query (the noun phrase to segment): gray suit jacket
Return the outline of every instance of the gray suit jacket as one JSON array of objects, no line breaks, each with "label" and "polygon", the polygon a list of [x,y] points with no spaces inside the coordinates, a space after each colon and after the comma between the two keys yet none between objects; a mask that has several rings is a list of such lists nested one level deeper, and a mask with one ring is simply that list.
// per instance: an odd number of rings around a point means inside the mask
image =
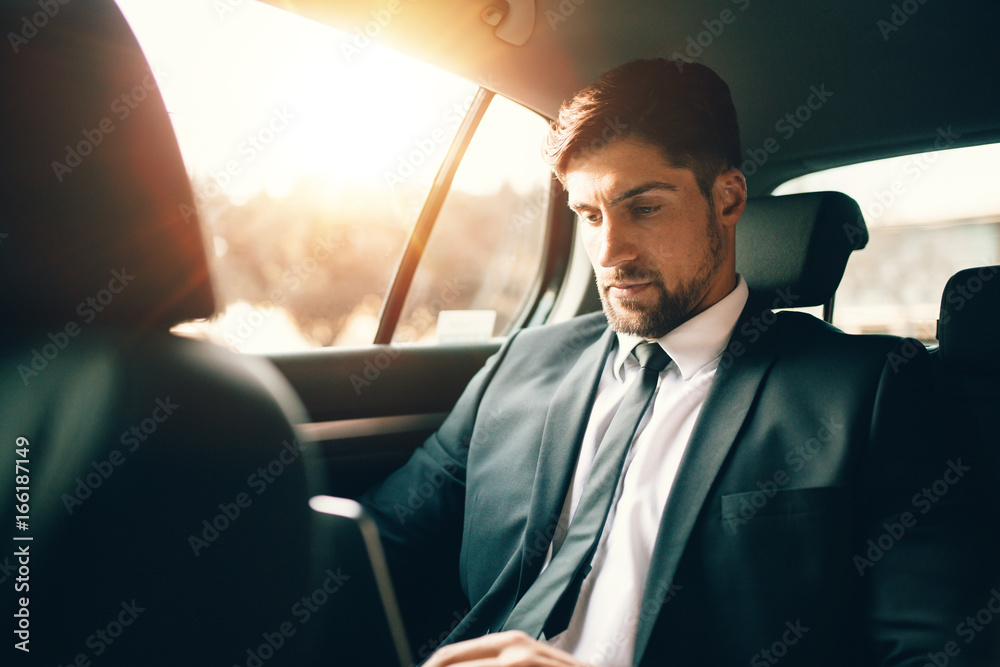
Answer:
[{"label": "gray suit jacket", "polygon": [[[970,571],[963,483],[968,462],[953,442],[939,436],[934,422],[929,357],[920,342],[888,336],[849,336],[805,313],[774,313],[752,295],[726,349],[666,505],[643,598],[635,649],[635,664],[706,665],[824,665],[923,665],[950,641],[961,641],[954,631],[978,593]],[[604,361],[614,338],[602,313],[562,324],[526,330],[512,336],[471,382],[444,424],[415,453],[408,463],[362,499],[377,521],[398,578],[416,575],[405,568],[428,554],[456,569],[470,611],[443,642],[459,641],[497,630],[517,600],[537,577],[564,501]],[[948,664],[975,664],[972,649],[967,649]],[[938,480],[939,494],[921,494]]]}]

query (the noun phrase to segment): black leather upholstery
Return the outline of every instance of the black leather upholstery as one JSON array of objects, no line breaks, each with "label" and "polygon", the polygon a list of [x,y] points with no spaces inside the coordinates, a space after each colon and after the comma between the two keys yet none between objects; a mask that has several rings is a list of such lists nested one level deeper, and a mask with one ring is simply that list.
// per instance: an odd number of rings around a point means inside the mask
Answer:
[{"label": "black leather upholstery", "polygon": [[[0,175],[0,261],[0,495],[8,499],[0,509],[8,545],[29,547],[30,586],[15,595],[29,599],[31,664],[170,665],[314,664],[310,635],[324,634],[300,601],[321,587],[328,567],[314,540],[308,498],[322,488],[291,424],[306,420],[305,410],[285,380],[268,362],[169,334],[173,322],[210,315],[214,307],[205,253],[187,178],[165,108],[144,59],[122,15],[110,0],[64,3],[19,49],[0,48],[0,88],[4,94]],[[0,7],[0,29],[21,34],[23,17],[41,12],[40,3],[17,1]],[[6,548],[0,576],[12,590],[19,560]],[[27,512],[15,509],[15,486],[28,486]],[[4,603],[8,622],[23,604]],[[18,459],[27,472],[14,476]]]},{"label": "black leather upholstery", "polygon": [[[936,364],[937,398],[947,437],[969,472],[961,483],[969,486],[973,500],[968,511],[972,512],[975,529],[969,537],[969,569],[984,571],[982,583],[978,587],[985,599],[1000,586],[1000,495],[996,492],[1000,474],[1000,350],[997,344],[1000,333],[1000,265],[963,269],[950,278],[943,292],[937,334],[940,346],[932,353]],[[985,626],[976,638],[978,649],[992,660],[1000,653],[1000,626],[995,623]]]},{"label": "black leather upholstery", "polygon": [[754,198],[748,200],[745,211],[737,226],[737,271],[743,275],[751,289],[761,293],[772,293],[783,288],[797,297],[795,307],[817,306],[827,303],[833,296],[841,280],[851,252],[864,248],[868,240],[868,233],[859,206],[851,197],[839,192],[818,192],[791,195]]},{"label": "black leather upholstery", "polygon": [[[21,327],[31,321],[48,328],[79,318],[88,298],[97,298],[120,270],[136,277],[101,310],[88,324],[157,327],[212,314],[214,305],[200,226],[189,212],[194,210],[190,186],[165,108],[149,67],[124,18],[111,1],[58,4],[58,12],[27,41],[1,50],[0,85],[5,100],[0,110],[3,150],[0,161],[0,232],[7,234],[0,246],[0,310]],[[22,22],[41,11],[37,2],[4,2],[0,15],[4,32],[32,34]]]},{"label": "black leather upholstery", "polygon": [[[32,664],[68,664],[79,653],[102,665],[245,664],[248,649],[254,650],[285,622],[291,622],[298,633],[272,664],[308,664],[307,633],[320,625],[302,628],[292,612],[293,603],[317,588],[309,510],[309,450],[301,451],[289,422],[306,418],[296,397],[271,365],[163,332],[136,336],[107,330],[83,332],[25,386],[15,370],[46,342],[33,336],[3,348],[0,383],[2,491],[9,500],[0,511],[7,533],[31,537],[30,592]],[[14,530],[15,445],[17,436],[27,439],[30,501],[26,531]],[[118,621],[122,603],[144,609],[110,646],[95,633]]]},{"label": "black leather upholstery", "polygon": [[1000,266],[986,266],[965,269],[955,274],[947,283],[943,293],[938,328],[939,348],[935,352],[943,412],[951,434],[965,441],[968,449],[974,452],[992,471],[985,494],[989,503],[1000,509],[1000,497],[996,493],[996,482],[1000,476],[1000,348],[997,343],[1000,338]]},{"label": "black leather upholstery", "polygon": [[943,363],[954,371],[975,376],[991,375],[995,377],[1000,373],[1000,348],[997,344],[1000,333],[1000,266],[985,266],[961,270],[950,278],[943,293],[937,333]]}]

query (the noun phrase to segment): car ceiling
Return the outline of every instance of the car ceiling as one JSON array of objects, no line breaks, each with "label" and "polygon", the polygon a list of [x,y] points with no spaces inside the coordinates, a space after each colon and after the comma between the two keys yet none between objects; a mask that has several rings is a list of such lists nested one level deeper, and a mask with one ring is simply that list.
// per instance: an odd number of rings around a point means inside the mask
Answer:
[{"label": "car ceiling", "polygon": [[[552,117],[562,101],[610,67],[635,58],[683,55],[689,49],[730,84],[740,120],[744,157],[773,137],[778,147],[748,180],[752,194],[762,194],[795,175],[865,159],[932,150],[939,131],[951,129],[955,146],[1000,142],[1000,60],[996,57],[994,33],[1000,19],[1000,4],[992,0],[899,0],[892,2],[861,0],[779,2],[759,0],[641,2],[637,0],[538,0],[533,33],[522,47],[501,41],[480,15],[490,5],[506,10],[503,0],[267,0],[272,4],[356,34],[380,16],[387,25],[377,27],[376,42],[445,68]],[[788,123],[778,131],[776,123],[806,103],[814,88],[832,94],[790,137]],[[701,39],[700,54],[691,46]]]}]

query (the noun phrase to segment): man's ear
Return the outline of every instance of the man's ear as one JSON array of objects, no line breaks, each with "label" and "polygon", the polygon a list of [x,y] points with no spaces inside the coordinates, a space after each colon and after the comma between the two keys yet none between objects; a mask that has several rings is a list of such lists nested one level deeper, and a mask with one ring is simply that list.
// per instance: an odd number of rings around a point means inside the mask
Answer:
[{"label": "man's ear", "polygon": [[716,179],[713,188],[717,218],[722,225],[728,227],[734,226],[744,211],[747,199],[747,193],[745,177],[739,169],[731,168],[719,174]]}]

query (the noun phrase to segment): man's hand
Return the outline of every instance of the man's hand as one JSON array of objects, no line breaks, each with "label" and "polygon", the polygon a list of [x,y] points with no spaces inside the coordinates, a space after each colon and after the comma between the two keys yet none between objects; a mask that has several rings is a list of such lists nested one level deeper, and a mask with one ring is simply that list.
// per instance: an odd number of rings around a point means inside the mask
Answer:
[{"label": "man's hand", "polygon": [[424,667],[443,667],[449,665],[463,665],[467,667],[593,667],[577,660],[571,655],[539,641],[520,631],[506,631],[446,646],[434,653]]}]

